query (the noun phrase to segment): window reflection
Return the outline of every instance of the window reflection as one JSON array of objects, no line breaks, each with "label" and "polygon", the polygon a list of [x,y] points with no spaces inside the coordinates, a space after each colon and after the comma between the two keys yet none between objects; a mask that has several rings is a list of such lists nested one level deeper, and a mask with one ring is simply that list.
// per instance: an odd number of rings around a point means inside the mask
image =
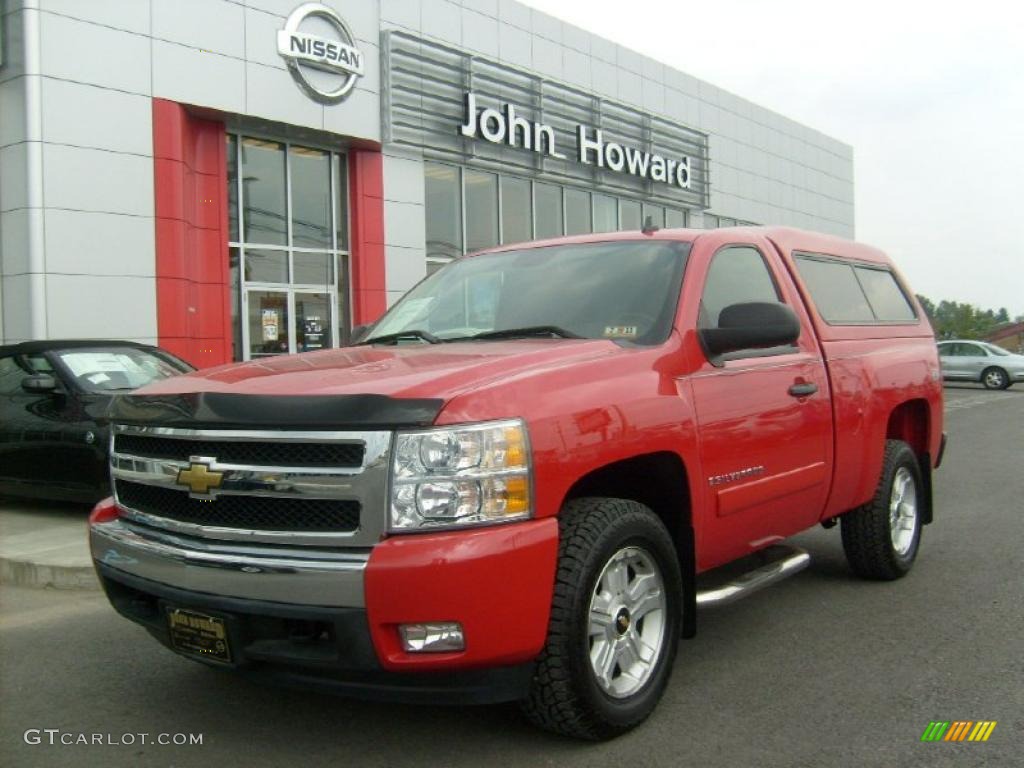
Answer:
[{"label": "window reflection", "polygon": [[330,152],[291,145],[290,152],[292,226],[293,246],[329,249],[332,245],[331,179]]},{"label": "window reflection", "polygon": [[462,208],[459,169],[451,166],[425,162],[426,243],[427,257],[447,259],[462,254]]},{"label": "window reflection", "polygon": [[646,225],[649,216],[653,225],[658,228],[664,228],[665,224],[665,209],[660,206],[648,204],[644,203],[642,213],[642,224]]},{"label": "window reflection", "polygon": [[570,235],[591,233],[592,229],[591,214],[591,196],[589,192],[568,187],[565,191],[565,200],[566,234]]},{"label": "window reflection", "polygon": [[503,176],[501,180],[502,239],[504,243],[515,243],[531,240],[533,236],[532,230],[533,220],[530,181],[516,177]]},{"label": "window reflection", "polygon": [[687,220],[685,211],[673,209],[666,209],[665,214],[665,226],[668,228],[684,228],[687,224]]},{"label": "window reflection", "polygon": [[515,176],[434,162],[425,162],[426,271],[429,275],[451,260],[466,253],[491,247],[499,243],[508,244],[569,235],[641,229],[648,215],[656,227],[683,228],[688,224],[688,211],[652,203],[618,198],[612,195]]},{"label": "window reflection", "polygon": [[620,218],[619,229],[623,231],[641,229],[642,224],[641,213],[641,206],[640,202],[622,200],[620,206]]},{"label": "window reflection", "polygon": [[280,143],[247,137],[242,140],[242,180],[244,239],[250,243],[287,245],[285,166],[284,146]]},{"label": "window reflection", "polygon": [[560,236],[564,234],[563,222],[562,189],[558,186],[539,182],[534,184],[536,203],[536,238],[540,239]]},{"label": "window reflection", "polygon": [[498,190],[496,174],[477,171],[467,169],[464,173],[466,221],[466,251],[474,251],[498,245]]},{"label": "window reflection", "polygon": [[594,232],[610,232],[618,230],[618,204],[616,198],[600,194],[594,194],[593,199],[593,210],[594,214],[593,229]]},{"label": "window reflection", "polygon": [[246,282],[275,283],[288,283],[288,257],[286,251],[274,250],[264,250],[248,248],[245,253],[245,268],[244,273]]}]

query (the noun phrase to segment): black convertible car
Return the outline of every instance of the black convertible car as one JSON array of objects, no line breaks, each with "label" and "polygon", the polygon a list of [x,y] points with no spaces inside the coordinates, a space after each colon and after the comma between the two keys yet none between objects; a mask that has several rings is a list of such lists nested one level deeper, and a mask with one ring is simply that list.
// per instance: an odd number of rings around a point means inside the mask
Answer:
[{"label": "black convertible car", "polygon": [[112,398],[154,381],[194,370],[189,364],[159,348],[123,341],[55,340],[0,346],[0,494],[93,503],[109,493],[108,467],[109,429],[106,414]]}]

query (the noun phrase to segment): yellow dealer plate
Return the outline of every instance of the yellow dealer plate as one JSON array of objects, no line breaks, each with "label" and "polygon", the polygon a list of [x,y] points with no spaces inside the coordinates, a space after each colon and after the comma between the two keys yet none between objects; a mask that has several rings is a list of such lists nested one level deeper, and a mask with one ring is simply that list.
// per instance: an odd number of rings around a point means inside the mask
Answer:
[{"label": "yellow dealer plate", "polygon": [[225,621],[221,618],[185,609],[172,608],[167,611],[167,618],[171,643],[175,649],[184,653],[206,659],[228,663],[232,660],[227,630]]}]

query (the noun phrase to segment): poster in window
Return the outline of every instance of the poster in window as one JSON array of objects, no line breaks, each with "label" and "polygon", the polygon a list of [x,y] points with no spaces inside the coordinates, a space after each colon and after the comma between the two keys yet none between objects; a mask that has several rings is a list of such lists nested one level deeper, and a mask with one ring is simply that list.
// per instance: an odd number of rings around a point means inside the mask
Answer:
[{"label": "poster in window", "polygon": [[273,309],[262,309],[262,318],[263,341],[268,342],[277,341],[279,338],[279,314],[277,310]]}]

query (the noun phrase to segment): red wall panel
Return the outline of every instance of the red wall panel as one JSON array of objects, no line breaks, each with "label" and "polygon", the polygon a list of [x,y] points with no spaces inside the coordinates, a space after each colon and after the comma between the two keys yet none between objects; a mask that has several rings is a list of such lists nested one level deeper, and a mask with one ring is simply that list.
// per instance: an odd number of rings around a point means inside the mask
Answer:
[{"label": "red wall panel", "polygon": [[375,321],[386,310],[383,185],[383,156],[377,150],[354,150],[349,153],[351,283],[352,321],[355,326]]},{"label": "red wall panel", "polygon": [[227,174],[225,151],[225,127],[221,122],[197,118],[176,102],[154,98],[153,107],[156,256],[158,332],[160,345],[201,368],[228,362],[232,359],[228,255]]}]

